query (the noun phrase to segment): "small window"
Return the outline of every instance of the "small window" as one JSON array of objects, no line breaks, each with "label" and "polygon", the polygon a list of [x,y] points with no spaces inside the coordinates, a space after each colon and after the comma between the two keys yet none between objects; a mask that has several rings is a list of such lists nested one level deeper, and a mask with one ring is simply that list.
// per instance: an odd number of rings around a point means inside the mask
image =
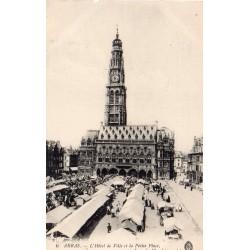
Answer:
[{"label": "small window", "polygon": [[140,159],[140,163],[144,163],[144,159]]},{"label": "small window", "polygon": [[133,159],[133,163],[137,163],[137,159]]}]

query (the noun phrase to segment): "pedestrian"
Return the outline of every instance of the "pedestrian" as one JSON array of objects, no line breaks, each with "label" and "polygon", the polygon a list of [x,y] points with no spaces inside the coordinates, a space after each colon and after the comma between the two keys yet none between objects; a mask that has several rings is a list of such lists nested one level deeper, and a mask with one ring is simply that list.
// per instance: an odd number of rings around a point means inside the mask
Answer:
[{"label": "pedestrian", "polygon": [[160,189],[158,188],[157,195],[158,197],[160,193]]},{"label": "pedestrian", "polygon": [[119,206],[117,204],[116,213],[117,214],[118,214],[120,210]]},{"label": "pedestrian", "polygon": [[151,207],[151,200],[149,200],[149,202],[148,206]]},{"label": "pedestrian", "polygon": [[115,217],[115,210],[112,206],[111,212],[111,216],[112,218]]},{"label": "pedestrian", "polygon": [[178,211],[181,212],[182,210],[182,208],[180,204],[179,203]]},{"label": "pedestrian", "polygon": [[109,205],[107,207],[107,215],[110,215],[110,211],[111,209]]},{"label": "pedestrian", "polygon": [[108,233],[110,233],[112,228],[109,222],[107,227]]}]

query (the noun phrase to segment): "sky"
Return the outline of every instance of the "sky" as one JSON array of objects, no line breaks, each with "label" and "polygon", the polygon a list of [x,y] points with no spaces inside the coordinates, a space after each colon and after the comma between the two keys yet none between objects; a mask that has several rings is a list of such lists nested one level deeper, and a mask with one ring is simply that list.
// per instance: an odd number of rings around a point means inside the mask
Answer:
[{"label": "sky", "polygon": [[134,1],[100,1],[96,2],[84,0],[47,0],[47,32],[46,41],[47,45],[46,102],[46,139],[51,140],[59,140],[62,146],[69,146],[78,147],[82,138],[89,129],[100,129],[100,123],[104,121],[105,96],[108,79],[109,62],[111,55],[112,42],[115,38],[117,25],[119,30],[119,36],[123,43],[125,75],[125,84],[127,88],[127,115],[128,125],[153,124],[158,121],[158,127],[167,127],[175,132],[175,149],[187,153],[192,149],[194,135],[198,137],[203,136],[202,57],[202,2]]}]

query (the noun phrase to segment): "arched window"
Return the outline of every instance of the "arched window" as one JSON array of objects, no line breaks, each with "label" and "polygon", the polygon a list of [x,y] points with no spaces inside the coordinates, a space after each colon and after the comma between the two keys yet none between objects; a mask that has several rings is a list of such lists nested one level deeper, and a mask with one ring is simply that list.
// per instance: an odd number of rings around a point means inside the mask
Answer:
[{"label": "arched window", "polygon": [[119,102],[119,91],[117,89],[115,92],[115,103],[118,104]]},{"label": "arched window", "polygon": [[91,140],[89,138],[87,141],[87,145],[90,145],[91,144]]},{"label": "arched window", "polygon": [[113,104],[114,102],[114,92],[112,90],[110,93],[110,103]]}]

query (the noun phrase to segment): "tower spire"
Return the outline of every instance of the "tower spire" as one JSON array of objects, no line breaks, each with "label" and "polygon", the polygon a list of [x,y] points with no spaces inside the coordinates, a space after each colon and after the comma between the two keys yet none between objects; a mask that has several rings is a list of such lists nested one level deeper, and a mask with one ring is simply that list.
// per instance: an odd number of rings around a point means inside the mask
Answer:
[{"label": "tower spire", "polygon": [[126,94],[125,79],[124,66],[123,55],[122,42],[119,38],[118,27],[116,24],[116,38],[113,40],[112,45],[110,64],[109,73],[109,80],[107,86],[106,85],[107,91],[106,97],[107,99],[105,109],[105,125],[112,126],[126,126],[127,122],[126,101]]},{"label": "tower spire", "polygon": [[117,32],[116,35],[117,40],[119,37],[118,25],[116,25],[116,30]]}]

